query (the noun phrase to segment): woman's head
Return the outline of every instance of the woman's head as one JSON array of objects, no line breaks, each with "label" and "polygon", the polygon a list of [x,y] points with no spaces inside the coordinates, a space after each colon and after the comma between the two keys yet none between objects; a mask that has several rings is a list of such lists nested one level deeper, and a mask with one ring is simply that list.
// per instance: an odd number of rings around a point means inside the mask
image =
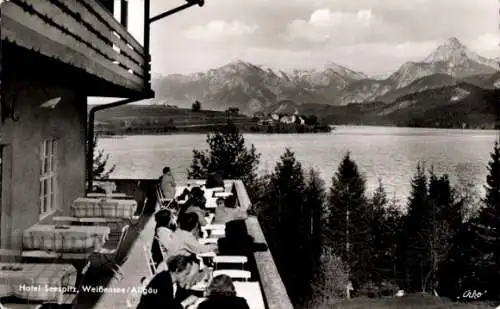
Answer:
[{"label": "woman's head", "polygon": [[225,200],[225,207],[230,208],[236,208],[236,199],[234,195],[232,195],[228,196]]},{"label": "woman's head", "polygon": [[163,174],[166,174],[170,172],[170,170],[171,172],[170,167],[164,167],[163,170]]},{"label": "woman's head", "polygon": [[225,199],[221,197],[219,197],[218,199],[217,197],[216,204],[218,207],[220,206],[221,207],[225,206]]},{"label": "woman's head", "polygon": [[175,229],[175,214],[170,210],[165,209],[158,211],[155,215],[155,220],[157,224],[157,227],[164,227],[172,229]]},{"label": "woman's head", "polygon": [[236,296],[236,292],[232,280],[229,276],[225,275],[219,275],[215,277],[214,277],[208,287],[207,290],[209,296]]},{"label": "woman's head", "polygon": [[203,190],[199,187],[193,187],[190,192],[191,196],[194,197],[203,197],[204,195],[204,194]]},{"label": "woman's head", "polygon": [[199,219],[198,214],[197,214],[193,212],[189,212],[187,213],[183,213],[179,218],[179,226],[181,230],[190,231],[192,231],[196,229],[199,225]]},{"label": "woman's head", "polygon": [[183,288],[187,287],[192,282],[193,272],[192,273],[193,267],[197,267],[197,259],[195,255],[183,256],[185,255],[177,255],[168,259],[167,261],[169,272],[171,273],[173,281]]}]

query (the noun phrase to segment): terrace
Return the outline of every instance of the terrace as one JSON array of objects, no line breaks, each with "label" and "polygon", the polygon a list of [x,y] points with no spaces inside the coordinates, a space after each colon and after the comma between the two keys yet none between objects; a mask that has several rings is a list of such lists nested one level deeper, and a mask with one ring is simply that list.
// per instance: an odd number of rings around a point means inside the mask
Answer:
[{"label": "terrace", "polygon": [[[141,190],[148,199],[142,220],[143,228],[130,237],[127,245],[128,257],[121,267],[124,273],[124,280],[110,280],[106,287],[112,289],[117,289],[128,286],[137,286],[141,278],[148,275],[149,269],[144,252],[144,245],[150,246],[153,238],[155,222],[151,214],[156,204],[155,192],[156,180],[141,180]],[[251,273],[251,281],[257,282],[261,292],[263,302],[265,309],[292,309],[293,307],[289,299],[283,283],[276,267],[271,252],[267,250],[254,253],[248,260],[248,268]],[[242,181],[238,180],[225,180],[226,190],[236,196],[238,205],[246,210],[252,205]],[[98,309],[113,308],[123,308],[127,306],[127,295],[120,294],[106,293],[96,300],[94,308]],[[251,216],[245,221],[248,234],[252,236],[257,243],[265,243],[265,239],[257,218]],[[137,191],[136,180],[113,179],[117,186],[117,191],[132,194]],[[255,299],[248,301],[252,309],[252,304],[258,302]],[[204,181],[189,181],[193,183],[204,183]],[[77,308],[90,308],[80,304]]]},{"label": "terrace", "polygon": [[[116,195],[124,198],[135,199],[139,206],[136,212],[140,216],[135,223],[131,224],[128,232],[119,249],[119,256],[116,260],[120,261],[123,278],[109,273],[105,273],[99,268],[90,267],[81,280],[76,284],[80,286],[80,291],[70,302],[74,308],[94,308],[98,309],[113,308],[130,308],[127,304],[129,293],[122,292],[128,288],[140,286],[141,279],[150,275],[149,265],[145,253],[145,246],[149,251],[154,233],[155,221],[152,215],[157,207],[157,180],[112,179],[110,181],[116,184]],[[246,297],[251,309],[293,309],[290,301],[270,252],[265,245],[265,250],[256,252],[249,256],[244,268],[250,272],[249,282],[241,282],[240,287],[248,284],[253,288],[243,293],[242,297]],[[242,181],[241,180],[225,180],[225,194],[235,195],[238,206],[247,209],[252,205]],[[254,238],[255,243],[266,244],[265,239],[257,218],[250,216],[245,222],[247,233]],[[10,308],[28,309],[36,307],[36,302],[5,299],[2,301]],[[110,237],[105,244],[110,247],[116,247],[119,237]],[[104,288],[100,291],[92,292],[83,292],[82,286],[98,288]],[[104,225],[110,227],[112,231],[120,230],[121,226],[109,222]],[[59,260],[52,261],[50,265],[56,265],[63,262],[64,256]],[[51,220],[72,220],[68,217],[55,217]],[[190,182],[188,184],[200,184],[205,182],[199,180]],[[103,227],[102,222],[92,222],[94,223]],[[178,184],[181,188],[188,183]],[[212,202],[210,197],[207,201],[207,205]],[[113,293],[108,291],[118,291]]]}]

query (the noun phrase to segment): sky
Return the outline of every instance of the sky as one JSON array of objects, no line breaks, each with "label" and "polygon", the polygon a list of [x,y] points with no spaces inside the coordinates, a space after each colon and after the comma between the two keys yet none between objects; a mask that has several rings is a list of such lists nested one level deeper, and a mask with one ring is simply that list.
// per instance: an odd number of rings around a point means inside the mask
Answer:
[{"label": "sky", "polygon": [[[494,58],[500,56],[499,0],[205,0],[205,7],[195,6],[154,23],[151,30],[152,71],[156,76],[177,73],[186,74],[216,68],[237,59],[277,69],[289,70],[296,68],[319,68],[330,61],[370,75],[386,74],[395,70],[405,61],[423,59],[437,46],[450,37],[456,37],[471,49],[481,55]],[[129,31],[142,43],[143,0],[130,0]],[[185,3],[181,0],[151,0],[151,16],[155,15]]]}]

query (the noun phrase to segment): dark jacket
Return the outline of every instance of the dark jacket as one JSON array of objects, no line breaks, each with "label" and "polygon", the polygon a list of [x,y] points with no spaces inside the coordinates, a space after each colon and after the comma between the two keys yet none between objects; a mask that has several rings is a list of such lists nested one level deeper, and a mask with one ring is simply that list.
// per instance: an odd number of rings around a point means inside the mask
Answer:
[{"label": "dark jacket", "polygon": [[252,255],[255,251],[266,251],[268,246],[264,243],[256,243],[251,235],[248,234],[244,220],[234,220],[226,223],[226,237],[218,239],[218,247],[220,255],[235,255],[248,256]]},{"label": "dark jacket", "polygon": [[151,292],[148,292],[141,296],[140,302],[136,309],[151,309],[158,308],[179,309],[183,309],[178,299],[174,298],[172,277],[168,271],[162,271],[154,276],[154,277],[149,283],[146,288],[146,290],[151,289]]},{"label": "dark jacket", "polygon": [[249,307],[246,300],[243,298],[235,296],[222,296],[214,295],[210,296],[198,306],[198,309],[249,309]]},{"label": "dark jacket", "polygon": [[157,229],[155,226],[155,232],[152,244],[151,250],[151,254],[154,264],[155,268],[159,266],[157,265],[163,261],[163,255],[159,242],[157,238]]}]

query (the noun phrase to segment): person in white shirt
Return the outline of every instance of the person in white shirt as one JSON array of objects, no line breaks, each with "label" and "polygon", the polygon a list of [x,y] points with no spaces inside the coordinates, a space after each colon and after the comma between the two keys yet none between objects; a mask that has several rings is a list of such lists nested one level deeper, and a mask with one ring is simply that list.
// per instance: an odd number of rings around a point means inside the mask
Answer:
[{"label": "person in white shirt", "polygon": [[200,232],[200,225],[198,215],[195,213],[185,213],[179,217],[179,228],[175,231],[167,244],[166,248],[169,255],[185,255],[196,254],[196,255],[209,252],[215,252],[217,249],[217,245],[213,244],[201,244],[198,240]]},{"label": "person in white shirt", "polygon": [[158,211],[155,215],[156,227],[151,250],[151,254],[156,267],[163,261],[166,253],[166,247],[170,241],[176,228],[175,221],[175,217],[170,210],[165,209]]}]

